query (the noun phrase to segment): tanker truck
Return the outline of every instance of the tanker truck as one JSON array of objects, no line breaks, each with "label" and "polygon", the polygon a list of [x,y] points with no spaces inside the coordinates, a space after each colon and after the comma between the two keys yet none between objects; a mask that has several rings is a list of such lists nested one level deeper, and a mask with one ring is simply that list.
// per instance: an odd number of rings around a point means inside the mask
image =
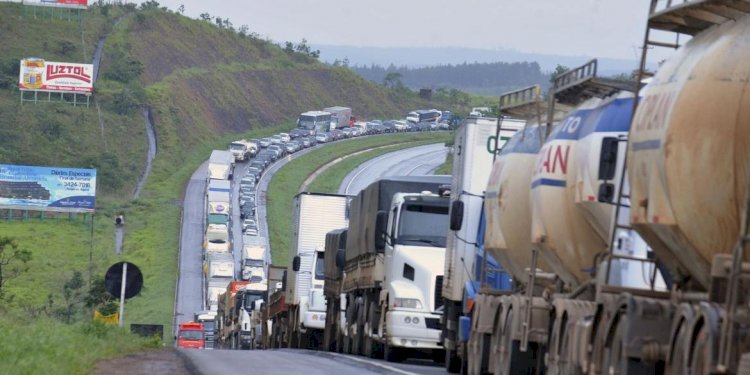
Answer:
[{"label": "tanker truck", "polygon": [[[449,176],[408,176],[377,180],[360,192],[351,202],[351,218],[346,241],[344,272],[341,291],[346,301],[345,321],[346,327],[342,341],[342,351],[374,357],[382,351],[388,361],[404,360],[409,351],[425,351],[442,358],[440,339],[440,311],[442,304],[440,289],[442,285],[446,233],[448,225],[448,197],[442,189],[450,184]],[[329,331],[337,329],[329,325]],[[331,325],[335,320],[327,320]]]},{"label": "tanker truck", "polygon": [[482,265],[493,265],[497,263],[491,256],[485,259],[485,254],[478,248],[483,239],[477,236],[484,224],[482,212],[485,191],[495,155],[500,152],[507,141],[525,124],[521,121],[507,119],[483,118],[469,118],[457,129],[453,149],[453,165],[451,191],[450,224],[447,240],[442,295],[444,299],[444,308],[441,322],[443,343],[446,353],[446,366],[457,372],[460,366],[457,341],[459,319],[463,314],[463,306],[469,301],[465,298],[472,295],[481,281],[490,279],[507,284],[505,288],[497,284],[498,289],[506,289],[510,281],[505,272],[501,273],[498,266],[490,267],[492,271],[482,276]]},{"label": "tanker truck", "polygon": [[[550,110],[544,127],[530,123],[510,140],[496,161],[487,187],[485,249],[496,258],[513,279],[514,293],[483,289],[475,296],[470,321],[460,325],[464,332],[469,330],[465,356],[468,373],[491,372],[497,374],[511,374],[528,371],[554,373],[588,372],[571,364],[590,361],[589,344],[583,338],[588,336],[574,328],[591,327],[598,313],[606,315],[607,302],[614,297],[601,293],[602,275],[607,275],[606,284],[617,290],[657,293],[665,287],[648,256],[647,248],[634,246],[623,238],[609,252],[623,256],[617,261],[605,261],[615,211],[612,204],[600,200],[619,193],[617,189],[624,162],[624,150],[615,146],[628,132],[633,103],[633,94],[621,90],[629,86],[595,78],[596,60],[560,76],[554,83],[551,103],[560,102],[569,106],[586,99],[562,119],[553,118],[554,109]],[[650,364],[641,357],[639,370],[647,373],[654,370],[658,364]]]}]

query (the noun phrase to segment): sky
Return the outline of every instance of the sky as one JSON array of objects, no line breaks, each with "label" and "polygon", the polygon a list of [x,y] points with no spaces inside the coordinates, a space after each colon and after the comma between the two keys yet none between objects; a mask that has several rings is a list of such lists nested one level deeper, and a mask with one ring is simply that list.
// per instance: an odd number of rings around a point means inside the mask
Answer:
[{"label": "sky", "polygon": [[636,60],[643,38],[649,0],[369,0],[224,0],[216,1],[184,0],[160,0],[160,4],[174,10],[184,4],[186,17],[196,18],[204,12],[230,20],[235,27],[247,25],[251,31],[276,42],[291,41],[297,43],[303,38],[314,45],[342,45],[376,47],[463,47],[489,49],[513,49],[524,52],[564,55],[582,55]]}]

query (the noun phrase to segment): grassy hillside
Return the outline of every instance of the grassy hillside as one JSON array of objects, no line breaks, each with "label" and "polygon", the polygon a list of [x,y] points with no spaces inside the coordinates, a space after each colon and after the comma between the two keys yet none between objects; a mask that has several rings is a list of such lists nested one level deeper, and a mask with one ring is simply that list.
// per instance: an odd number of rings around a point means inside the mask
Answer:
[{"label": "grassy hillside", "polygon": [[[0,212],[0,236],[14,236],[20,247],[32,252],[27,272],[7,282],[5,299],[0,299],[0,326],[35,325],[39,317],[47,317],[43,329],[50,335],[67,335],[74,326],[54,322],[86,322],[92,315],[84,300],[88,292],[89,269],[94,278],[101,277],[109,265],[125,259],[141,266],[146,285],[141,295],[128,302],[125,323],[165,324],[166,337],[170,337],[182,195],[186,180],[214,148],[224,148],[230,139],[242,136],[257,137],[291,128],[298,112],[334,105],[349,105],[360,119],[401,115],[407,110],[433,105],[420,101],[415,94],[389,90],[360,78],[345,68],[330,68],[305,55],[285,51],[270,42],[253,38],[159,9],[93,5],[85,12],[81,22],[30,16],[19,3],[0,3],[0,33],[0,163],[86,167],[98,168],[97,212],[93,229],[83,217],[20,221],[6,221],[7,211]],[[29,55],[53,61],[91,62],[97,41],[107,36],[100,71],[90,107],[58,103],[21,103],[17,88],[18,60]],[[138,177],[142,174],[147,148],[143,109],[152,108],[158,148],[151,175],[139,200],[130,199]],[[111,221],[115,212],[125,212],[127,224],[123,255],[114,255],[114,229]],[[92,360],[115,353],[104,346],[98,355],[89,356],[71,373],[85,372]],[[0,350],[19,339],[6,334],[0,341]],[[106,345],[90,339],[86,345]],[[128,350],[135,350],[142,344],[134,343]]]}]

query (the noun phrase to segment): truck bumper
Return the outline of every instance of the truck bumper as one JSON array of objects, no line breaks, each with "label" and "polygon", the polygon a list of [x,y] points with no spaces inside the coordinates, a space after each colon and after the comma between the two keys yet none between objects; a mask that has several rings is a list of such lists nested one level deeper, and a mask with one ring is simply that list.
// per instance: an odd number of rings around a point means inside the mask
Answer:
[{"label": "truck bumper", "polygon": [[421,312],[397,311],[389,311],[386,316],[386,329],[389,335],[387,339],[390,346],[424,349],[441,349],[443,348],[440,342],[441,330],[439,325],[440,315]]},{"label": "truck bumper", "polygon": [[241,331],[240,336],[240,345],[243,346],[252,346],[253,342],[253,337],[251,332],[249,331]]},{"label": "truck bumper", "polygon": [[304,315],[303,324],[305,328],[318,329],[325,329],[326,312],[310,311],[306,311]]}]

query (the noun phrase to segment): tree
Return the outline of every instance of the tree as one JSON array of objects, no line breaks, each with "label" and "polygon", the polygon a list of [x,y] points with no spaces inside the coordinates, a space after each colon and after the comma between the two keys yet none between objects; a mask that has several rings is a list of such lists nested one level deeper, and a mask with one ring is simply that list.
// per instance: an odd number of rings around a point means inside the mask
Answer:
[{"label": "tree", "polygon": [[200,19],[204,21],[211,22],[213,17],[208,13],[206,12],[204,13],[202,13],[199,15]]},{"label": "tree", "polygon": [[249,29],[248,25],[241,25],[238,30],[238,33],[242,36],[246,36],[248,33]]},{"label": "tree", "polygon": [[27,263],[31,260],[31,252],[27,250],[19,248],[17,243],[13,238],[2,236],[0,239],[0,300],[3,296],[3,286],[10,280],[18,276],[22,273],[27,271],[28,267]]},{"label": "tree", "polygon": [[185,8],[184,4],[181,4],[178,8],[178,10],[180,14],[184,14]]},{"label": "tree", "polygon": [[557,65],[555,69],[551,74],[550,77],[550,82],[553,83],[558,76],[570,70],[570,68],[569,67],[558,64]]},{"label": "tree", "polygon": [[402,79],[402,75],[400,73],[396,72],[391,72],[387,73],[383,80],[383,85],[388,88],[394,89],[403,86],[401,79]]}]

